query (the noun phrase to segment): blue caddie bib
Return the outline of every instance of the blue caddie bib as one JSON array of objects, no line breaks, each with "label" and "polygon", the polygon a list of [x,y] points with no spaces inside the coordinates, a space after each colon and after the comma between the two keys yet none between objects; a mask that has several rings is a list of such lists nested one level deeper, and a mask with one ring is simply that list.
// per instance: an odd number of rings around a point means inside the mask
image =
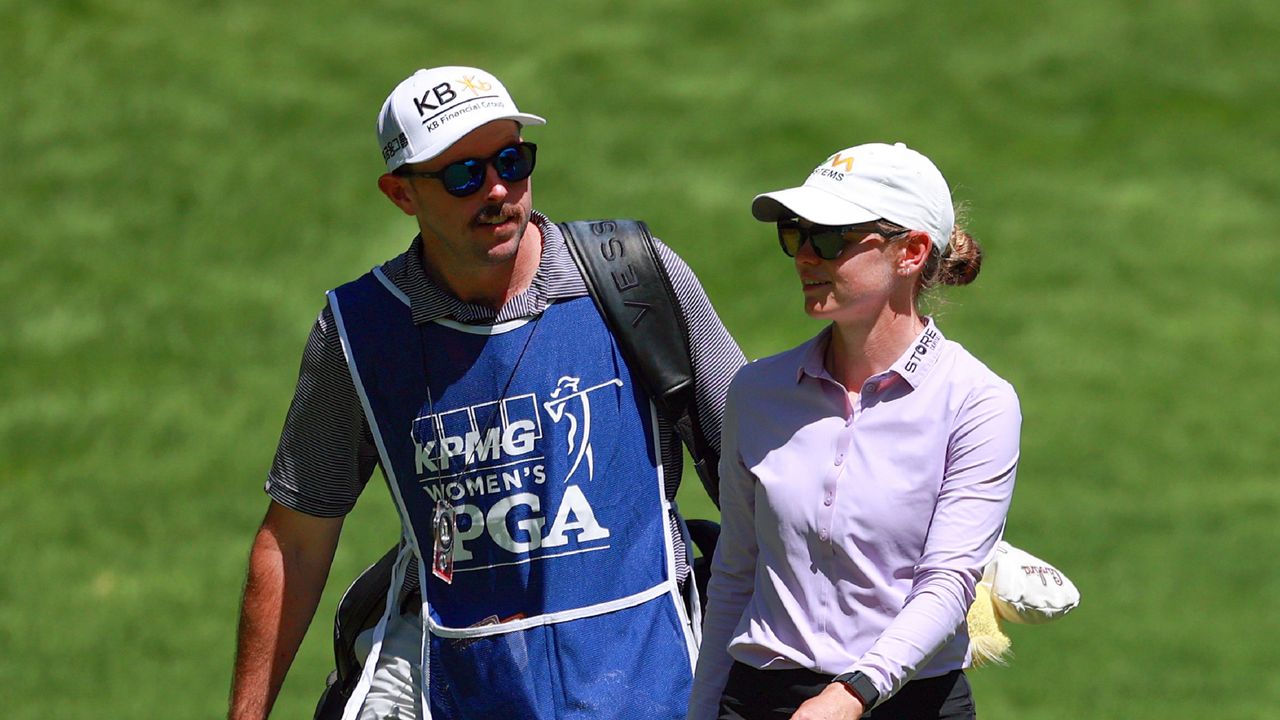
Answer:
[{"label": "blue caddie bib", "polygon": [[[554,303],[538,318],[490,326],[468,326],[446,320],[414,325],[407,299],[378,269],[330,293],[330,302],[357,391],[360,395],[424,590],[423,696],[427,716],[438,720],[512,718],[684,718],[696,648],[675,580],[669,504],[664,495],[654,411],[589,297]],[[445,558],[448,572],[432,573]]]}]

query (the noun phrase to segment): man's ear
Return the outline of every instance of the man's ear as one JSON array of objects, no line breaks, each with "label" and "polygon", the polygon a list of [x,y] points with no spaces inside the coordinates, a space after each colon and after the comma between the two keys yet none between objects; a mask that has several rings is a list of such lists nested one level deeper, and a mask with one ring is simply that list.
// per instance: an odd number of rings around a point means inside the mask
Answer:
[{"label": "man's ear", "polygon": [[409,191],[408,181],[389,173],[384,173],[378,179],[378,186],[380,190],[387,198],[407,215],[416,217],[417,204],[416,195]]}]

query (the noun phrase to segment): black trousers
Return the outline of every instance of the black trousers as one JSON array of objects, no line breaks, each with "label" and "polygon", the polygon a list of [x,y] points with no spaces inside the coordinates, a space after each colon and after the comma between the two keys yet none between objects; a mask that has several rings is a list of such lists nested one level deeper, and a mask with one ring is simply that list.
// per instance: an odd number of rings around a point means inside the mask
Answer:
[{"label": "black trousers", "polygon": [[[719,720],[787,720],[804,701],[819,694],[833,680],[832,676],[802,669],[792,670],[761,670],[735,662],[730,671],[720,705]],[[866,720],[976,720],[976,714],[970,686],[963,672],[957,670],[941,676],[910,681],[897,693],[862,717]]]}]

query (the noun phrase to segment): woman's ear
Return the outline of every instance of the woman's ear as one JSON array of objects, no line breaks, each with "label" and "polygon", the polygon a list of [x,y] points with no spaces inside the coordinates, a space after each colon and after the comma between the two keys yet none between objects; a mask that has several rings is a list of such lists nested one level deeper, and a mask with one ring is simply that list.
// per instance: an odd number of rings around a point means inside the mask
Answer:
[{"label": "woman's ear", "polygon": [[928,259],[932,248],[932,242],[927,233],[915,230],[911,230],[899,244],[900,249],[900,255],[898,259],[898,272],[903,275],[912,275],[921,271]]}]

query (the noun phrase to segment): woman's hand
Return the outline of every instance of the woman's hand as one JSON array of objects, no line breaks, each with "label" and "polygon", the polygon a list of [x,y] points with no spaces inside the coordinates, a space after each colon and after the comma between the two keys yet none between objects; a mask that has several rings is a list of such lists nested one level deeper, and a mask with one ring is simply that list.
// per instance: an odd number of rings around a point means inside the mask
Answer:
[{"label": "woman's hand", "polygon": [[842,683],[831,683],[818,695],[804,702],[791,717],[791,720],[857,720],[862,716],[864,709],[860,701]]}]

